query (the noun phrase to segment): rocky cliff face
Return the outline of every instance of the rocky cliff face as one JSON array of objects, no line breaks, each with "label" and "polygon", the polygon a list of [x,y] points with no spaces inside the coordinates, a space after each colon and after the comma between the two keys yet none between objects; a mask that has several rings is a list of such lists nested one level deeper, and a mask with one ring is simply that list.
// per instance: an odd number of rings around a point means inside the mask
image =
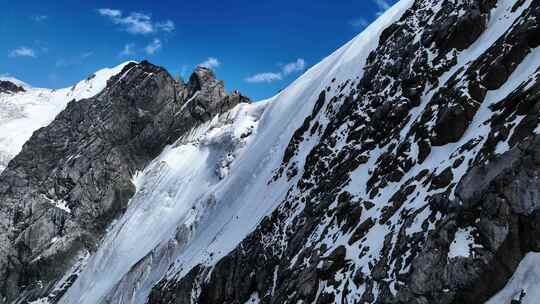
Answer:
[{"label": "rocky cliff face", "polygon": [[0,93],[8,94],[11,93],[16,93],[23,92],[26,90],[21,86],[20,86],[10,81],[6,80],[0,80]]},{"label": "rocky cliff face", "polygon": [[174,82],[167,72],[146,62],[127,64],[96,97],[73,102],[48,126],[37,131],[0,176],[0,249],[0,285],[4,303],[358,303],[516,303],[537,303],[539,250],[540,100],[540,2],[531,0],[401,0],[353,41],[335,52],[270,100],[251,104],[239,93],[228,94],[208,69],[198,68],[186,84]]},{"label": "rocky cliff face", "polygon": [[99,241],[112,221],[124,213],[128,202],[136,190],[131,180],[134,173],[142,169],[168,145],[185,133],[214,116],[248,99],[238,94],[228,95],[209,69],[198,68],[187,85],[176,83],[166,71],[147,62],[127,64],[120,73],[109,80],[104,91],[92,98],[71,102],[47,127],[37,130],[0,176],[1,225],[0,282],[0,299],[4,302],[32,300],[42,295],[47,295],[65,272],[75,265],[83,254],[95,251]]}]

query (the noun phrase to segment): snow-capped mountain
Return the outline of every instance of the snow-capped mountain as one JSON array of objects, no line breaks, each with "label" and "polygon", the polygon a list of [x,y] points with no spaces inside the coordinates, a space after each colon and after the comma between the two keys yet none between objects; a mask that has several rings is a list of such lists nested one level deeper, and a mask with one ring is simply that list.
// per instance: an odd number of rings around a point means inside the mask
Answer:
[{"label": "snow-capped mountain", "polygon": [[104,89],[108,79],[122,70],[126,63],[110,69],[102,69],[74,86],[69,88],[54,90],[33,87],[21,81],[11,77],[0,77],[0,173],[7,164],[21,149],[23,145],[30,137],[34,131],[49,124],[66,106],[72,100],[77,100],[92,97]]},{"label": "snow-capped mountain", "polygon": [[[238,92],[228,93],[209,69],[197,68],[187,83],[177,82],[166,71],[147,62],[129,63],[111,71],[100,89],[50,110],[49,118],[28,127],[30,139],[9,155],[17,154],[0,176],[0,303],[485,303],[537,303],[540,233],[540,94],[540,2],[532,0],[401,0],[358,36],[313,67],[273,99],[252,103]],[[32,103],[31,88],[16,84],[0,96],[14,104]]]}]

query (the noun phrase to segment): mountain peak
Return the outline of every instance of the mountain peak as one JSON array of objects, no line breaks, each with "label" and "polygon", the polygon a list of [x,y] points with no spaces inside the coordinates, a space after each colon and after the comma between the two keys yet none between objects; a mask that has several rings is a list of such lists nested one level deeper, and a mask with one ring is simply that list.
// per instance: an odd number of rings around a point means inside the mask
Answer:
[{"label": "mountain peak", "polygon": [[201,90],[205,86],[216,84],[216,80],[214,72],[210,69],[202,66],[198,66],[193,72],[189,79],[187,85],[190,92]]},{"label": "mountain peak", "polygon": [[15,93],[24,92],[25,90],[23,86],[18,85],[12,81],[8,80],[4,80],[0,79],[0,93]]}]

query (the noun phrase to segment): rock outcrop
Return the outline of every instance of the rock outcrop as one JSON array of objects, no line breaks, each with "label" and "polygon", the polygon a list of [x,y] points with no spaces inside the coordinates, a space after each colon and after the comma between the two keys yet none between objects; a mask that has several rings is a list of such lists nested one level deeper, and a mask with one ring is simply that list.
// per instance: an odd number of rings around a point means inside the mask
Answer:
[{"label": "rock outcrop", "polygon": [[12,82],[5,80],[0,80],[0,93],[11,93],[9,94],[23,92],[26,90],[21,86],[19,86],[15,84]]}]

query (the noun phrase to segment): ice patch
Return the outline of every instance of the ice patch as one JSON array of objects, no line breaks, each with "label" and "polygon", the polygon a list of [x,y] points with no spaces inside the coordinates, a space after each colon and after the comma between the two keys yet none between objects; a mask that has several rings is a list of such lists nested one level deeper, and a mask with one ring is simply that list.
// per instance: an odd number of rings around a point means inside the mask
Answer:
[{"label": "ice patch", "polygon": [[137,171],[132,177],[132,182],[138,192],[139,188],[140,189],[143,184],[144,180],[144,176],[142,173],[142,171]]},{"label": "ice patch", "polygon": [[31,302],[28,302],[28,304],[50,304],[49,300],[46,298],[42,298]]},{"label": "ice patch", "polygon": [[469,257],[472,249],[474,245],[474,238],[472,234],[472,228],[468,227],[464,229],[459,228],[455,234],[454,241],[450,245],[448,256],[448,258],[463,257]]},{"label": "ice patch", "polygon": [[55,207],[64,211],[68,213],[70,213],[72,212],[68,205],[67,206],[67,202],[63,200],[54,200],[49,198],[44,195],[43,196],[47,201],[47,202]]},{"label": "ice patch", "polygon": [[257,304],[261,303],[260,297],[259,297],[258,293],[253,293],[250,297],[244,304]]}]

